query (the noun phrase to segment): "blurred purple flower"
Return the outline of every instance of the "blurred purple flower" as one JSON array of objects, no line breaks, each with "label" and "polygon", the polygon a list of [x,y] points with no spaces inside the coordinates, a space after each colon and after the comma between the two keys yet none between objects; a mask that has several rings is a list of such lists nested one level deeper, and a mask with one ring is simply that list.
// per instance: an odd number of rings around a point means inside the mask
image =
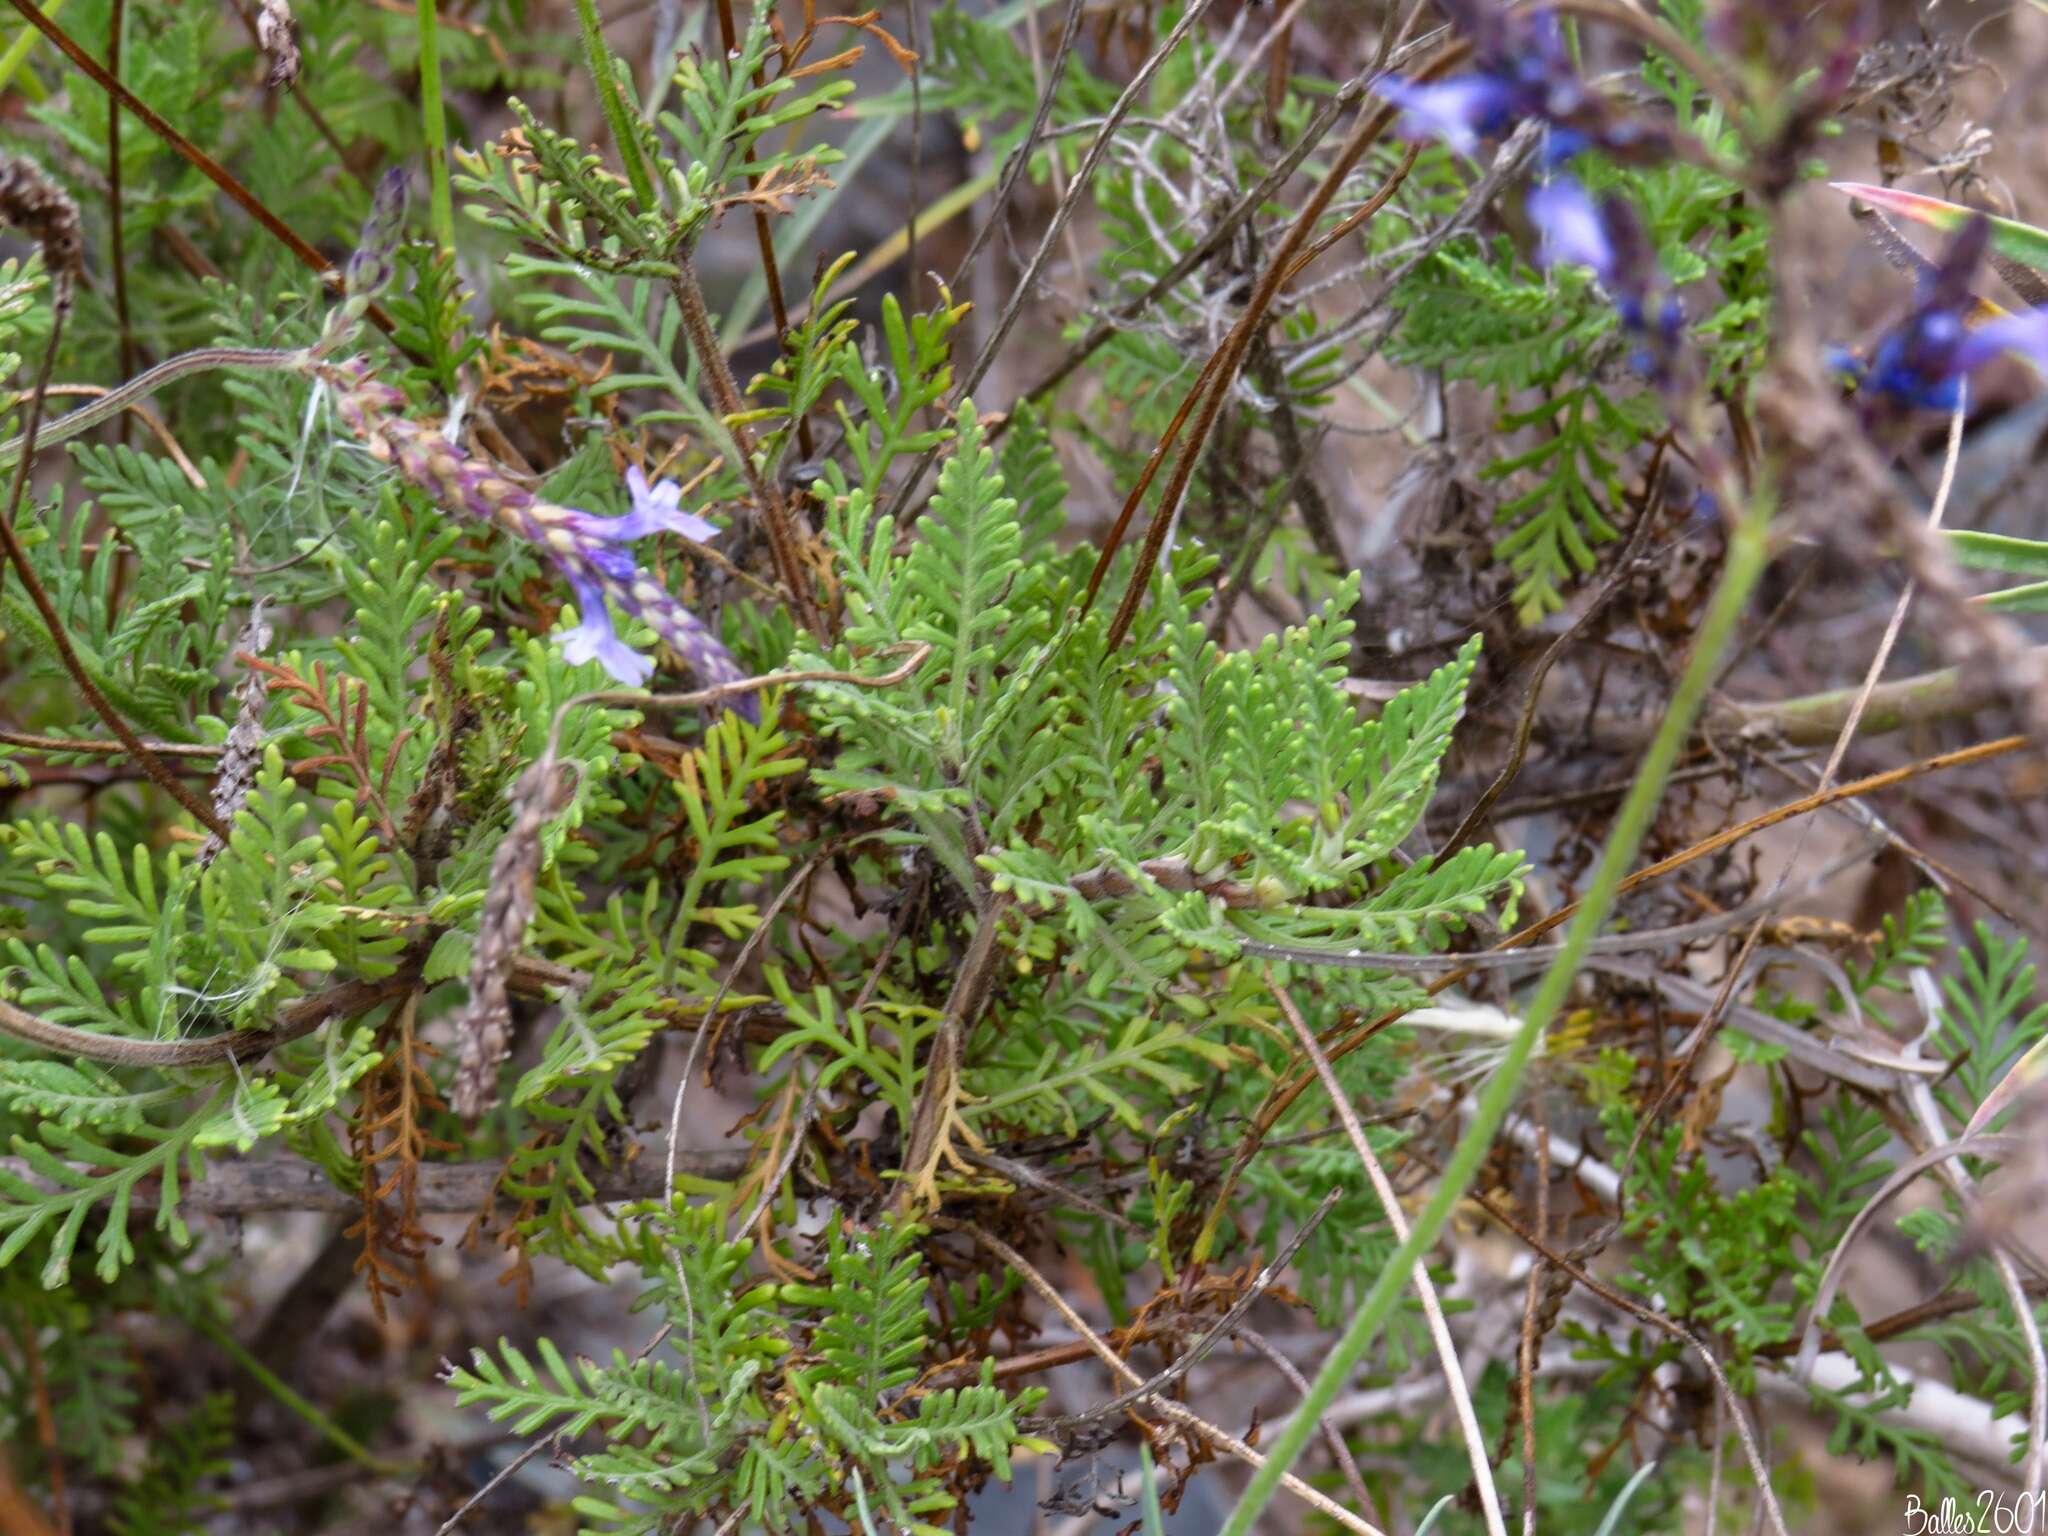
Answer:
[{"label": "blurred purple flower", "polygon": [[[1551,172],[1585,149],[1597,148],[1617,158],[1638,161],[1658,158],[1670,148],[1665,132],[1622,113],[1578,78],[1556,16],[1539,9],[1504,10],[1497,0],[1438,0],[1442,9],[1470,41],[1477,69],[1429,84],[1389,75],[1374,87],[1402,111],[1396,131],[1406,138],[1438,137],[1463,154],[1473,154],[1482,140],[1498,138],[1520,121],[1536,120],[1546,127],[1541,164]],[[1627,328],[1641,342],[1635,360],[1663,389],[1676,388],[1683,310],[1665,289],[1661,273],[1633,214],[1615,198],[1596,204],[1576,179],[1558,173],[1529,193],[1525,210],[1541,237],[1538,264],[1588,266],[1612,296]]]},{"label": "blurred purple flower", "polygon": [[1668,285],[1641,223],[1627,201],[1611,196],[1596,203],[1573,177],[1559,176],[1530,192],[1525,207],[1540,236],[1538,262],[1545,267],[1565,263],[1590,267],[1611,298],[1625,329],[1638,342],[1633,364],[1666,392],[1676,389],[1681,379],[1684,308]]},{"label": "blurred purple flower", "polygon": [[1538,263],[1545,268],[1563,263],[1589,267],[1604,285],[1611,285],[1614,274],[1615,250],[1601,211],[1575,178],[1559,176],[1529,192],[1524,209],[1540,236]]},{"label": "blurred purple flower", "polygon": [[1439,82],[1417,84],[1391,74],[1375,86],[1381,96],[1403,110],[1395,131],[1407,139],[1439,138],[1460,154],[1475,155],[1483,139],[1499,138],[1515,121],[1530,114],[1513,81],[1487,74],[1458,75]]},{"label": "blurred purple flower", "polygon": [[1979,215],[1957,234],[1937,267],[1924,280],[1915,308],[1880,339],[1867,360],[1838,347],[1828,350],[1829,365],[1855,383],[1867,424],[1882,414],[1921,409],[1952,412],[1960,402],[1963,382],[1973,373],[2008,352],[2025,356],[2038,368],[2048,372],[2048,308],[2001,315],[1972,327],[1967,319],[1979,306],[1969,286],[1990,242],[1989,220]]},{"label": "blurred purple flower", "polygon": [[1656,158],[1668,147],[1664,134],[1622,114],[1580,79],[1572,63],[1556,16],[1541,10],[1506,11],[1494,0],[1439,0],[1439,5],[1471,42],[1476,69],[1438,81],[1420,83],[1392,74],[1382,77],[1373,88],[1402,111],[1395,131],[1407,139],[1440,138],[1460,153],[1472,155],[1483,141],[1500,138],[1521,121],[1535,118],[1547,127],[1542,163],[1555,167],[1587,147],[1598,147],[1624,159]]}]

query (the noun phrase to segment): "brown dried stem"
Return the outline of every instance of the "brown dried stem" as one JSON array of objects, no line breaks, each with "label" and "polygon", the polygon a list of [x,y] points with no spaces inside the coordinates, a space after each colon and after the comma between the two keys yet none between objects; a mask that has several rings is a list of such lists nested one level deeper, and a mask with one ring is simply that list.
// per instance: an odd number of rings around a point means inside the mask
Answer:
[{"label": "brown dried stem", "polygon": [[[136,368],[136,347],[133,333],[127,287],[123,225],[123,188],[121,162],[121,106],[111,95],[107,105],[107,153],[109,253],[119,347],[119,363],[123,377],[132,376]],[[121,49],[125,18],[125,0],[112,0],[109,22],[107,71],[118,82],[121,71]]]},{"label": "brown dried stem", "polygon": [[[755,200],[751,207],[758,251],[778,349],[786,349],[789,319],[768,212],[761,202]],[[722,45],[728,58],[737,57],[739,43],[731,0],[717,0],[716,7]],[[815,447],[807,414],[799,417],[796,423],[798,451],[806,461],[814,455]],[[750,172],[746,180],[750,191],[758,191],[763,180],[760,175]],[[754,82],[757,87],[767,84],[765,64],[755,72]],[[657,69],[666,61],[656,60]]]},{"label": "brown dried stem", "polygon": [[[1172,450],[1181,424],[1192,415],[1193,428],[1163,491],[1128,586],[1105,638],[1112,650],[1128,632],[1146,592],[1180,502],[1235,377],[1282,284],[1298,270],[1297,260],[1315,227],[1353,169],[1394,119],[1394,109],[1384,104],[1364,117],[1337,153],[1333,164],[1265,266],[1240,318],[1209,361],[1141,473],[1109,533],[1087,587],[1083,607],[1091,604],[1154,477]],[[1416,73],[1418,79],[1430,79],[1461,61],[1469,50],[1455,43]],[[1368,206],[1383,206],[1415,160],[1410,156],[1390,175]]]},{"label": "brown dried stem", "polygon": [[115,1065],[147,1067],[159,1070],[186,1069],[256,1059],[273,1048],[308,1035],[332,1018],[351,1016],[399,996],[416,984],[423,954],[388,978],[344,982],[288,1005],[278,1023],[267,1029],[245,1030],[179,1040],[143,1040],[112,1036],[51,1022],[0,1000],[0,1034],[55,1052]]},{"label": "brown dried stem", "polygon": [[937,1033],[928,1052],[925,1077],[910,1127],[906,1128],[901,1202],[905,1209],[934,1197],[933,1184],[940,1161],[949,1153],[956,1122],[960,1064],[966,1040],[978,1021],[993,989],[998,957],[997,935],[1013,897],[992,891],[984,896],[977,918],[974,936],[961,963]]},{"label": "brown dried stem", "polygon": [[678,304],[683,326],[715,404],[733,438],[738,465],[754,499],[779,580],[783,583],[799,625],[821,638],[829,638],[801,552],[800,537],[779,488],[763,475],[754,459],[752,435],[740,419],[746,407],[712,325],[690,253],[682,252],[670,285]]}]

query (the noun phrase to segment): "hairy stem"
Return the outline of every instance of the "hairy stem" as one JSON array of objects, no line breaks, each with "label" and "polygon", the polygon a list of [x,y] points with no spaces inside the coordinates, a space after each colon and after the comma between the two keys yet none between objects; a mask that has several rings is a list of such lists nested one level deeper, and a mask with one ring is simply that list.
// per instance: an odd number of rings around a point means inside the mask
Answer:
[{"label": "hairy stem", "polygon": [[[132,327],[127,285],[123,225],[123,188],[121,164],[121,106],[110,96],[107,106],[107,151],[109,255],[118,332],[120,366],[124,376],[134,373],[136,350]],[[116,81],[120,77],[122,37],[125,21],[125,0],[114,0],[110,13],[107,68]]]},{"label": "hairy stem", "polygon": [[[785,348],[790,322],[769,216],[765,208],[757,202],[751,210],[764,285],[778,348]],[[733,12],[732,0],[718,0],[717,11],[722,43],[729,57],[736,57],[740,44]],[[807,413],[798,417],[796,427],[798,451],[806,461],[814,456],[816,447]],[[753,75],[756,87],[768,84],[765,63]],[[757,190],[762,183],[759,173],[748,173],[747,183],[750,190]]]},{"label": "hairy stem", "polygon": [[[308,354],[295,350],[213,347],[196,349],[170,358],[42,428],[36,440],[44,447],[64,441],[127,409],[174,380],[193,373],[224,367],[291,369],[304,365]],[[0,465],[17,461],[30,435],[25,432],[0,444]]]},{"label": "hairy stem", "polygon": [[[641,150],[636,127],[627,113],[619,91],[612,53],[603,38],[601,22],[593,0],[576,0],[576,9],[588,66],[592,75],[601,106],[628,179],[643,210],[658,211],[661,201]],[[421,0],[423,6],[431,0]]]}]

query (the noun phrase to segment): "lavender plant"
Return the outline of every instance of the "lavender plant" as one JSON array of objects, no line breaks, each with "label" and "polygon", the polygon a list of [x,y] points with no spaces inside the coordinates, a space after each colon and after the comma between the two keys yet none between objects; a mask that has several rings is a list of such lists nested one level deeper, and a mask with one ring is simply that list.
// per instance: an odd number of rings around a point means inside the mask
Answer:
[{"label": "lavender plant", "polygon": [[[27,1530],[236,1531],[288,1506],[291,1527],[767,1531],[1008,1529],[1005,1497],[1126,1524],[1242,1486],[1226,1531],[1257,1529],[1275,1491],[1348,1531],[1665,1528],[1696,1506],[1790,1530],[1815,1470],[1772,1400],[1927,1504],[2042,1476],[2048,1395],[2025,1225],[1987,1179],[2038,1176],[2039,1008],[2005,847],[1934,851],[1912,800],[1870,820],[1918,888],[1855,926],[1818,921],[1803,840],[1780,877],[1728,851],[1775,826],[1951,775],[1957,824],[1988,817],[1967,774],[2030,745],[1967,723],[2027,703],[2026,677],[1937,673],[1879,692],[1904,600],[1863,687],[1784,697],[1768,627],[1840,620],[1773,564],[1816,544],[1865,583],[1894,555],[1974,657],[2025,658],[2042,544],[1980,527],[1939,540],[1899,491],[1918,430],[2047,353],[2041,231],[1880,187],[1874,205],[1950,237],[1929,256],[1889,224],[1886,317],[1813,314],[1773,244],[1833,135],[1862,132],[1884,46],[1854,5],[1454,1],[1336,13],[1042,7],[824,16],[804,7],[294,6],[75,0],[0,66],[26,108],[0,122],[0,220],[30,243],[0,267],[0,358],[14,382],[0,695],[0,1511]],[[1334,467],[1342,439],[1406,438],[1420,496],[1399,529]],[[1842,753],[1899,724],[1968,735],[1844,785]],[[1848,1256],[1881,1240],[1917,1256],[1909,1299],[1843,1285]],[[1991,1427],[1965,1439],[1914,1406],[1947,1393]],[[2036,578],[1978,603],[1956,566]],[[890,135],[914,144],[903,207],[888,198]],[[959,130],[965,165],[925,159],[934,122]],[[1773,771],[1799,798],[1745,820]],[[878,207],[902,238],[841,236]]]}]

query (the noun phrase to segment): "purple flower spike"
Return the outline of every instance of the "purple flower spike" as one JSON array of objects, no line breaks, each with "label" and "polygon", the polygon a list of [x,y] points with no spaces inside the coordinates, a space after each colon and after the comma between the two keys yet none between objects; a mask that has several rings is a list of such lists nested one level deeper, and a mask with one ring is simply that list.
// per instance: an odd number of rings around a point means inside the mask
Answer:
[{"label": "purple flower spike", "polygon": [[[625,545],[650,531],[681,530],[703,521],[672,506],[638,476],[635,511],[613,519],[534,500],[497,520],[544,548],[577,595],[581,623],[564,642],[564,653],[571,662],[599,661],[610,675],[628,687],[643,687],[654,663],[626,646],[614,631],[606,609],[606,599],[643,621],[688,663],[707,687],[738,681],[745,675],[727,649],[702,621],[676,601],[657,580],[639,567]],[[730,705],[750,720],[758,720],[758,705],[743,695]]]},{"label": "purple flower spike", "polygon": [[[617,518],[546,503],[440,434],[402,416],[403,394],[372,377],[361,359],[321,366],[320,377],[336,390],[338,414],[378,460],[394,466],[402,478],[447,509],[476,522],[499,527],[543,551],[575,595],[580,621],[561,641],[564,655],[573,665],[596,661],[621,685],[639,689],[650,679],[656,663],[625,644],[613,626],[608,603],[643,621],[682,658],[705,686],[740,682],[746,675],[717,636],[635,561],[628,545],[649,534],[670,530],[701,540],[717,534],[715,526],[680,508],[680,489],[666,482],[651,486],[636,468],[627,475],[634,510]],[[734,695],[726,706],[750,721],[759,721],[759,703],[749,694]]]},{"label": "purple flower spike", "polygon": [[1533,118],[1548,127],[1542,163],[1554,167],[1585,148],[1598,147],[1619,158],[1639,161],[1661,157],[1669,143],[1663,131],[1627,118],[1585,84],[1574,69],[1555,15],[1535,9],[1506,10],[1495,0],[1439,0],[1457,28],[1471,40],[1476,69],[1440,81],[1419,83],[1397,75],[1384,76],[1373,88],[1402,111],[1395,131],[1408,139],[1439,138],[1462,154],[1473,155],[1482,141],[1500,138],[1519,122]]}]

